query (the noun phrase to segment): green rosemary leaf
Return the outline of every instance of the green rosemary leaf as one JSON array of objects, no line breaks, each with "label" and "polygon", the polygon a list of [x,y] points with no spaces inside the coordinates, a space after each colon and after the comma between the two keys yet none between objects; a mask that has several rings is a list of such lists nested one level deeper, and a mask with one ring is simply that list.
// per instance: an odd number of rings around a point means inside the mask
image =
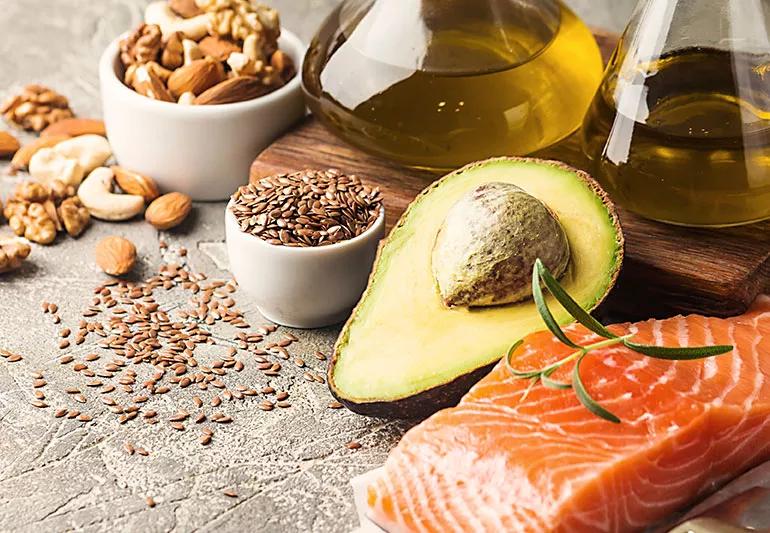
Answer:
[{"label": "green rosemary leaf", "polygon": [[541,376],[541,380],[544,386],[548,388],[560,390],[572,389],[572,384],[568,383],[564,383],[553,380],[549,377],[559,368],[552,368],[543,372]]},{"label": "green rosemary leaf", "polygon": [[532,283],[532,291],[534,300],[538,311],[547,327],[563,344],[576,349],[581,349],[582,347],[578,345],[568,338],[554,318],[545,301],[540,282],[540,269],[545,268],[540,260],[541,259],[537,259],[533,268]]},{"label": "green rosemary leaf", "polygon": [[580,374],[580,365],[586,354],[583,354],[577,361],[574,367],[572,384],[577,397],[581,403],[585,407],[595,415],[608,421],[617,424],[621,423],[620,419],[615,415],[604,408],[592,398],[586,389],[582,381]]},{"label": "green rosemary leaf", "polygon": [[707,358],[728,353],[733,350],[733,346],[727,345],[706,346],[694,347],[665,347],[639,344],[626,340],[623,344],[631,350],[649,357],[667,360],[694,360]]},{"label": "green rosemary leaf", "polygon": [[573,318],[585,327],[596,334],[608,339],[617,338],[617,336],[612,333],[580,306],[564,289],[548,269],[544,265],[540,259],[536,259],[535,269],[549,291],[570,314]]},{"label": "green rosemary leaf", "polygon": [[505,358],[506,365],[511,373],[516,377],[522,379],[528,379],[532,378],[537,377],[541,374],[540,370],[522,372],[517,370],[513,366],[512,359],[513,355],[517,348],[523,344],[523,340],[519,340],[509,348],[508,352]]}]

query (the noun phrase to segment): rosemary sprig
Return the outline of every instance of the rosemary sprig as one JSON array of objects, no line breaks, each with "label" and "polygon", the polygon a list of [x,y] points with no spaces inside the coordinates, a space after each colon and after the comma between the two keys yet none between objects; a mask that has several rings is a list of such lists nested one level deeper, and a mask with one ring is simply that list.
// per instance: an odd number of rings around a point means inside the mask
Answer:
[{"label": "rosemary sprig", "polygon": [[[632,341],[633,334],[621,336],[615,335],[595,319],[568,294],[542,262],[539,258],[533,267],[532,292],[536,307],[549,331],[561,342],[576,351],[568,356],[543,368],[532,371],[520,371],[513,367],[513,355],[523,342],[519,341],[510,348],[505,358],[508,369],[516,378],[531,380],[520,401],[524,401],[532,389],[539,383],[548,388],[564,390],[572,388],[581,404],[597,416],[613,423],[622,422],[617,416],[600,405],[590,394],[581,378],[581,363],[592,351],[614,345],[620,344],[633,351],[648,357],[666,360],[694,360],[712,357],[733,351],[733,346],[724,345],[693,347],[667,347],[639,344]],[[554,317],[545,300],[543,285],[575,320],[604,340],[585,346],[581,346],[568,337]],[[570,362],[574,362],[571,383],[564,383],[553,380],[551,376],[559,369]]]}]

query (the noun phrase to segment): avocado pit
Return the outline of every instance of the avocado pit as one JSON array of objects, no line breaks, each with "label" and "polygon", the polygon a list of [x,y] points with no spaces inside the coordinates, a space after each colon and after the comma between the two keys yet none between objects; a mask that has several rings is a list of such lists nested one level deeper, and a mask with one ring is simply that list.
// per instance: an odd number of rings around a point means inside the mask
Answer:
[{"label": "avocado pit", "polygon": [[487,182],[469,191],[450,208],[437,234],[432,253],[432,269],[443,303],[450,307],[482,307],[516,303],[531,297],[531,279],[534,263],[539,257],[557,278],[565,274],[570,258],[570,249],[566,234],[555,214],[543,202],[511,183]]}]

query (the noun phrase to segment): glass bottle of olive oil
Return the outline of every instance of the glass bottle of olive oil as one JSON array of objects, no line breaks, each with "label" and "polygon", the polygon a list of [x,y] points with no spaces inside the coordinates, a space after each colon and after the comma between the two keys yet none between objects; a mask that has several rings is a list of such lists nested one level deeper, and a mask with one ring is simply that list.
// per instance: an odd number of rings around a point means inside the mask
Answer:
[{"label": "glass bottle of olive oil", "polygon": [[594,174],[617,202],[646,217],[674,224],[697,226],[730,226],[770,218],[770,48],[768,41],[769,2],[722,0],[646,0],[640,4],[608,68],[605,78],[589,110],[583,132],[584,150],[594,166]]},{"label": "glass bottle of olive oil", "polygon": [[602,68],[599,50],[588,28],[558,0],[345,0],[330,16],[312,42],[304,63],[303,84],[310,109],[328,128],[356,146],[405,165],[440,170],[448,169],[491,156],[527,154],[554,144],[577,130],[601,79]]}]

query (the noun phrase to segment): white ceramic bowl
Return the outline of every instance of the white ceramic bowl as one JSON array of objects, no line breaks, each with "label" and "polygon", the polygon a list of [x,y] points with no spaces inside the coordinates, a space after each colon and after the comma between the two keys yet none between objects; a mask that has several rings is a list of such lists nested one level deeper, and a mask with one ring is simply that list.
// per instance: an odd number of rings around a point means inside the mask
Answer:
[{"label": "white ceramic bowl", "polygon": [[99,71],[103,113],[107,134],[118,163],[134,171],[153,177],[163,190],[184,192],[196,200],[224,200],[239,186],[248,181],[249,169],[254,158],[278,136],[304,115],[305,109],[300,81],[302,61],[305,49],[299,38],[283,29],[278,45],[296,62],[298,73],[288,84],[269,94],[249,101],[211,106],[190,106],[158,101],[142,96],[124,85],[116,73],[122,71],[118,55],[120,37],[108,46],[101,57]]},{"label": "white ceramic bowl", "polygon": [[355,238],[324,246],[300,248],[272,245],[253,235],[241,231],[235,217],[230,210],[231,201],[225,212],[226,238],[230,267],[240,287],[250,295],[264,317],[280,325],[301,328],[316,328],[335,324],[344,320],[358,301],[366,286],[380,240],[384,237],[385,223],[384,209],[371,227]]}]

